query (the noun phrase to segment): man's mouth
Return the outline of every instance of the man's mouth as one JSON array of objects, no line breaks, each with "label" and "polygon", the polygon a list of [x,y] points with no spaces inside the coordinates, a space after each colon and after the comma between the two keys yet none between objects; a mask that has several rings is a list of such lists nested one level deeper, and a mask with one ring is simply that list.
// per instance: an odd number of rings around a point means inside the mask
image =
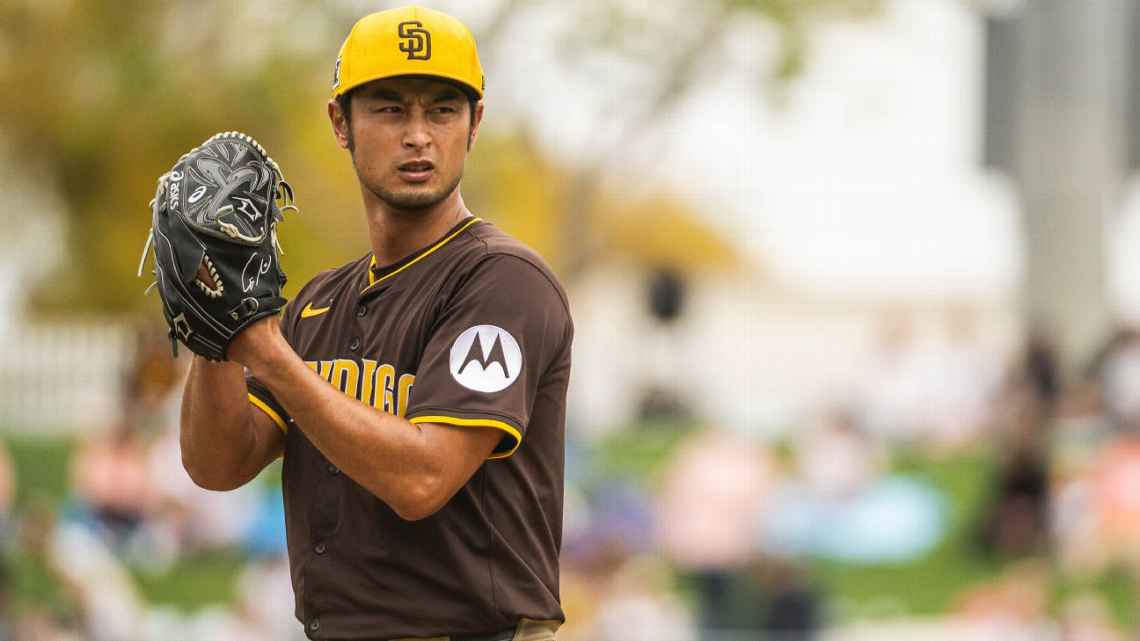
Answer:
[{"label": "man's mouth", "polygon": [[399,173],[402,179],[408,182],[423,182],[429,179],[434,170],[434,164],[426,160],[416,160],[403,163],[397,167]]}]

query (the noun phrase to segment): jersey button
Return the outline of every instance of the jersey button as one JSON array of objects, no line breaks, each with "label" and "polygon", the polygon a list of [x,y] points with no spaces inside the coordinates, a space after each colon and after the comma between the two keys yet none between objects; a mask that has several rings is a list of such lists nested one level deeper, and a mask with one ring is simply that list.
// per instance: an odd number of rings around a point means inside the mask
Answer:
[{"label": "jersey button", "polygon": [[363,304],[359,304],[356,311],[356,316],[362,318],[366,316],[367,312],[367,307]]},{"label": "jersey button", "polygon": [[327,468],[328,472],[332,475],[338,475],[340,472],[339,468],[333,464],[330,463]]},{"label": "jersey button", "polygon": [[309,629],[314,632],[320,629],[320,620],[315,618],[310,621],[309,625]]},{"label": "jersey button", "polygon": [[319,555],[323,555],[327,550],[326,543],[322,542],[315,545],[314,551]]},{"label": "jersey button", "polygon": [[353,338],[350,343],[349,346],[350,351],[357,351],[360,346],[360,338]]}]

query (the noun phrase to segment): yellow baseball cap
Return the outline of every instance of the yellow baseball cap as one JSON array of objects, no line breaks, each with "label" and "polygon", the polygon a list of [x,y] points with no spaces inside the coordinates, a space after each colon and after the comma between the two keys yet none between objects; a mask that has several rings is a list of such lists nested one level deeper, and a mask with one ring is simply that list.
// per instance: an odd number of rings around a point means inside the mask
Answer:
[{"label": "yellow baseball cap", "polygon": [[336,63],[333,82],[333,98],[338,97],[347,91],[372,80],[405,75],[432,76],[454,81],[470,90],[479,98],[483,97],[485,82],[473,35],[462,22],[443,12],[416,6],[408,6],[374,13],[363,17],[355,24],[342,45]]}]

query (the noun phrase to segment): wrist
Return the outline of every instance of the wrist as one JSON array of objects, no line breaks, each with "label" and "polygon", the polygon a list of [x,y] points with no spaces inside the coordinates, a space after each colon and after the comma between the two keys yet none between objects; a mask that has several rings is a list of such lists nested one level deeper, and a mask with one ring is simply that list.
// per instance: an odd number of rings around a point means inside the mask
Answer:
[{"label": "wrist", "polygon": [[231,340],[227,357],[245,366],[253,375],[262,380],[276,368],[285,354],[291,353],[291,349],[281,333],[278,318],[273,315],[259,320],[250,325]]}]

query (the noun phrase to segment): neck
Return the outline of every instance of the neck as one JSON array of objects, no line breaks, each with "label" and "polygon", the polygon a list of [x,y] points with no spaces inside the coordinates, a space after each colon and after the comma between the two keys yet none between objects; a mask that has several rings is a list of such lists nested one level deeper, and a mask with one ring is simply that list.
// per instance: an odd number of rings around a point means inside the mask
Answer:
[{"label": "neck", "polygon": [[372,250],[379,265],[386,265],[396,262],[435,241],[464,218],[471,214],[464,205],[458,187],[448,197],[430,208],[411,211],[391,207],[365,189],[365,207]]}]

